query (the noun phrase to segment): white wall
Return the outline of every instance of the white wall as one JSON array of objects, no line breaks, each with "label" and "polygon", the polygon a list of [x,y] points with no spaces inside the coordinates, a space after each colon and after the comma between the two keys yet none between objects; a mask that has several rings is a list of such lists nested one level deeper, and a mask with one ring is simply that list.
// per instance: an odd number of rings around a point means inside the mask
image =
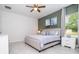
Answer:
[{"label": "white wall", "polygon": [[31,34],[35,34],[37,32],[38,22],[37,23],[38,20],[33,18],[21,15],[13,13],[8,12],[4,12],[3,10],[2,15],[2,20],[1,18],[2,22],[2,33],[4,34],[8,34],[9,36],[9,40],[10,42],[23,41],[25,36]]},{"label": "white wall", "polygon": [[0,12],[0,33],[1,31],[1,10]]}]

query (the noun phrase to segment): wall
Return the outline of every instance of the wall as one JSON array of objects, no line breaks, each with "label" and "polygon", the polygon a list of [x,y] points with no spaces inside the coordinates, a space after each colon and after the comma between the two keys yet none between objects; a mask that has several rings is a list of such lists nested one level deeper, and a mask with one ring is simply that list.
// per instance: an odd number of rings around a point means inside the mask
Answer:
[{"label": "wall", "polygon": [[64,8],[62,8],[61,17],[61,37],[63,37],[65,32],[65,19],[66,9]]},{"label": "wall", "polygon": [[38,24],[37,20],[38,19],[36,19],[29,17],[21,15],[8,12],[4,12],[3,10],[2,15],[2,20],[1,18],[2,22],[2,27],[1,25],[2,29],[2,33],[4,34],[8,34],[9,38],[9,40],[10,42],[23,41],[25,36],[27,35],[34,34],[37,32],[37,26],[38,26],[37,22]]},{"label": "wall", "polygon": [[0,33],[1,31],[1,10],[0,12]]},{"label": "wall", "polygon": [[[60,28],[61,26],[61,10],[58,11],[53,13],[52,13],[46,16],[39,19],[38,22],[38,29],[45,29],[45,20],[47,19],[51,19],[52,17],[56,17],[57,15],[57,28]],[[51,28],[52,28],[52,27],[51,26]]]}]

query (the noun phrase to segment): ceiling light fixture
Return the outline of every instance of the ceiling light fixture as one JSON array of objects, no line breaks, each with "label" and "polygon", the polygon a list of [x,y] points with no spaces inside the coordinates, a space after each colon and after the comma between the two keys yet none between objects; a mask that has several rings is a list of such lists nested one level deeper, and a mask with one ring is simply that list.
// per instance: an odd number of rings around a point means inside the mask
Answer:
[{"label": "ceiling light fixture", "polygon": [[37,11],[37,8],[35,6],[34,11]]},{"label": "ceiling light fixture", "polygon": [[29,6],[27,5],[26,7],[32,8],[31,12],[35,11],[40,12],[40,8],[45,8],[47,6],[42,5],[44,6],[40,6],[37,4],[32,5],[34,6]]}]

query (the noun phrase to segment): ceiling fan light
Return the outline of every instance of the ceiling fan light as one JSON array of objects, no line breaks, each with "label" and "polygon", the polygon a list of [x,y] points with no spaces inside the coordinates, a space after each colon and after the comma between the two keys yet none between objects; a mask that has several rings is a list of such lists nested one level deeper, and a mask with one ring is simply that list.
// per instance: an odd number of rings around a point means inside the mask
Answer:
[{"label": "ceiling fan light", "polygon": [[37,8],[34,8],[34,11],[37,11]]}]

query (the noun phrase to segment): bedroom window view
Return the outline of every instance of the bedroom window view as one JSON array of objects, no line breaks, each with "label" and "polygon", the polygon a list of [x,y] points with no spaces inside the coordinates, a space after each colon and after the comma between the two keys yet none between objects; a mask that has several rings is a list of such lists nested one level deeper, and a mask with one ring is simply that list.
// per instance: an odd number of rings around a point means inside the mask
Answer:
[{"label": "bedroom window view", "polygon": [[77,13],[73,13],[65,16],[65,34],[69,35],[67,36],[77,37],[78,33],[77,31],[78,31],[77,27],[78,29],[77,23],[78,17],[78,13],[76,12]]}]

